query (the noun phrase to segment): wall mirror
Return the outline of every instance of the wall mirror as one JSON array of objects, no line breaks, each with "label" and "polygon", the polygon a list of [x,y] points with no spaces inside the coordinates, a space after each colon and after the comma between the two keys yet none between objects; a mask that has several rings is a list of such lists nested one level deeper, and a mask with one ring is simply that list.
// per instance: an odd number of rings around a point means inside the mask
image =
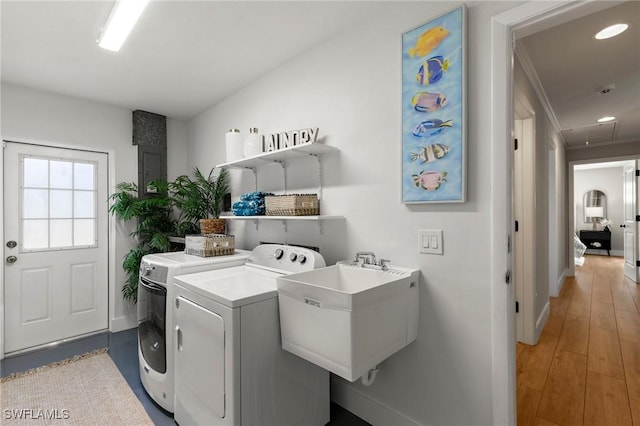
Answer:
[{"label": "wall mirror", "polygon": [[583,197],[584,215],[584,219],[585,223],[592,223],[595,218],[595,222],[607,217],[606,196],[603,191],[595,190],[586,191]]}]

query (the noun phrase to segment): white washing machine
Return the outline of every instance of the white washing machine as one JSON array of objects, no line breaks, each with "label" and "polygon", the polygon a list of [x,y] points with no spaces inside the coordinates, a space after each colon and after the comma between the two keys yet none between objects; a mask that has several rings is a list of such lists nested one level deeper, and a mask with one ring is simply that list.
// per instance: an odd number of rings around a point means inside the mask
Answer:
[{"label": "white washing machine", "polygon": [[210,257],[206,258],[189,255],[182,252],[161,253],[144,256],[141,262],[138,286],[138,300],[137,304],[138,320],[138,346],[139,368],[141,381],[148,394],[163,408],[173,414],[174,408],[173,331],[173,277],[177,275],[244,265],[251,252],[237,249],[234,255]]},{"label": "white washing machine", "polygon": [[282,349],[281,344],[276,277],[286,274],[305,271],[325,266],[324,259],[317,252],[304,248],[271,244],[264,244],[255,248],[244,266],[175,277],[174,313],[175,317],[175,421],[182,426],[199,425],[236,426],[286,426],[290,425],[321,426],[330,421],[329,392],[329,372]]}]

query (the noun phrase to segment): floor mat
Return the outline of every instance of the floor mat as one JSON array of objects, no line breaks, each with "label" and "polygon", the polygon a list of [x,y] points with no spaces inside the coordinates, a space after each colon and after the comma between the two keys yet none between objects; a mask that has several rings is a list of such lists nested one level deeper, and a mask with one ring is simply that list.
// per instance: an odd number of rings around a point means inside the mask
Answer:
[{"label": "floor mat", "polygon": [[154,425],[145,410],[107,353],[103,349],[2,378],[0,382],[1,417],[3,425]]}]

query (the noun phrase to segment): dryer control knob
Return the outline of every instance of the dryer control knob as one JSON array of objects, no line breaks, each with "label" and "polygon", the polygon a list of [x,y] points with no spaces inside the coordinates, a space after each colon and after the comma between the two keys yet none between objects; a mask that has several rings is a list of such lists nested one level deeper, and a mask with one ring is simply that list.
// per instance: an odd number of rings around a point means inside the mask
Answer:
[{"label": "dryer control knob", "polygon": [[301,255],[298,256],[298,261],[301,263],[299,264],[303,264],[305,263],[307,259],[306,256],[301,254]]},{"label": "dryer control knob", "polygon": [[283,257],[284,251],[282,249],[278,248],[279,249],[276,249],[274,253],[274,257],[279,260],[280,259]]},{"label": "dryer control knob", "polygon": [[151,275],[150,274],[153,268],[151,266],[147,265],[144,267],[143,274],[145,276]]},{"label": "dryer control knob", "polygon": [[291,253],[289,256],[289,260],[290,258],[291,262],[295,262],[297,258],[298,257],[296,253]]}]

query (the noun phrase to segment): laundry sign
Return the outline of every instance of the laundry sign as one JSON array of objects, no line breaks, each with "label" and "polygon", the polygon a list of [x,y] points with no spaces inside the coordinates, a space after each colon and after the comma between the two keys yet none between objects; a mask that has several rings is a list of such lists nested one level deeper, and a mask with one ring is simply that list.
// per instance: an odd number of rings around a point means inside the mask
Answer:
[{"label": "laundry sign", "polygon": [[269,152],[276,151],[296,146],[308,144],[315,142],[318,134],[318,128],[308,128],[304,129],[268,134],[264,135],[263,142],[263,152]]}]

